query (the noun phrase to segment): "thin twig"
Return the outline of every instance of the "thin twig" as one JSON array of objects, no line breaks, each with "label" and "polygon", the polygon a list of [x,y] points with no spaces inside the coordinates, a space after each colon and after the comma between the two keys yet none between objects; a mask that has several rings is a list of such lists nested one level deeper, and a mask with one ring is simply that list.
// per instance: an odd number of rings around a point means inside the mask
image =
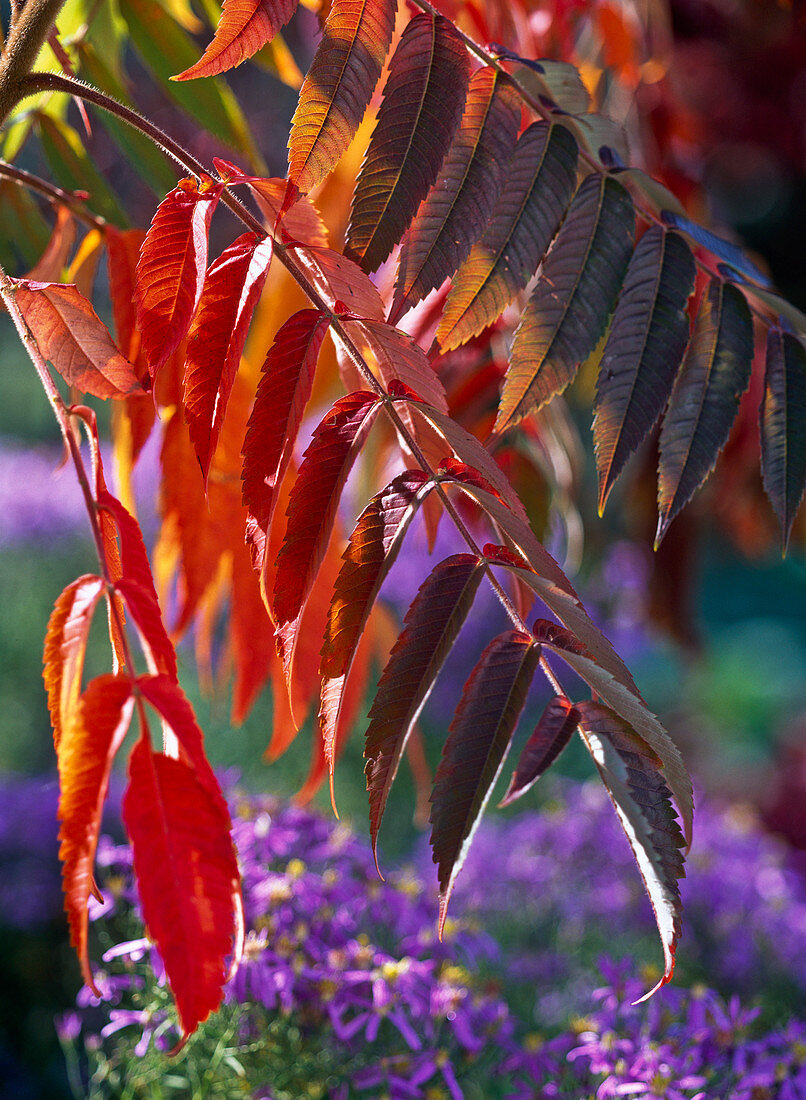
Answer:
[{"label": "thin twig", "polygon": [[6,177],[28,188],[41,194],[51,201],[67,208],[80,220],[98,230],[103,231],[108,224],[105,219],[88,211],[85,206],[83,200],[77,198],[75,194],[64,190],[33,174],[8,163],[0,158],[0,177]]}]

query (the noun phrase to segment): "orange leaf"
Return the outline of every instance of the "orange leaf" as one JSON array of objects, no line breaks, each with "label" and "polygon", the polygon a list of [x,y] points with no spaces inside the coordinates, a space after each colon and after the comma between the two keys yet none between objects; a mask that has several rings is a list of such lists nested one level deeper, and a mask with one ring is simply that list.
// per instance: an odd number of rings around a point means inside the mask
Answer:
[{"label": "orange leaf", "polygon": [[56,602],[48,624],[45,641],[43,676],[48,697],[48,706],[53,727],[55,747],[58,751],[64,725],[77,702],[81,691],[81,681],[89,633],[95,609],[106,585],[102,577],[86,575],[76,580],[63,591]]},{"label": "orange leaf", "polygon": [[289,255],[297,259],[314,286],[322,295],[329,307],[343,312],[348,311],[356,316],[381,321],[384,316],[384,304],[376,287],[358,265],[340,253],[328,248],[308,246],[289,249]]},{"label": "orange leaf", "polygon": [[139,229],[121,231],[108,224],[106,228],[107,259],[109,286],[113,315],[118,346],[131,363],[142,385],[149,385],[148,367],[141,349],[141,335],[137,325],[135,298],[136,268],[146,234]]},{"label": "orange leaf", "polygon": [[56,222],[46,248],[34,266],[27,274],[27,280],[49,282],[60,282],[76,237],[76,224],[72,214],[65,206],[58,206],[56,214]]},{"label": "orange leaf", "polygon": [[300,196],[289,209],[284,209],[288,185],[284,178],[255,177],[245,174],[237,166],[220,158],[214,158],[213,163],[222,180],[230,187],[245,184],[249,185],[273,235],[277,240],[279,231],[293,240],[306,245],[327,246],[328,237],[327,230],[317,209],[307,196]]},{"label": "orange leaf", "polygon": [[297,0],[224,0],[221,17],[213,39],[198,62],[172,79],[179,81],[216,75],[235,67],[253,55],[274,37],[293,15],[297,5]]}]

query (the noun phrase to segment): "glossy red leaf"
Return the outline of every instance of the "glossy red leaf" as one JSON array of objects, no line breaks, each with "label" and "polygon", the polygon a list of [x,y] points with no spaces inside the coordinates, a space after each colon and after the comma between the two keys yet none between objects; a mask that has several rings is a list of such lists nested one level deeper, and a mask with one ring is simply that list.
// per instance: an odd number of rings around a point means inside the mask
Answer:
[{"label": "glossy red leaf", "polygon": [[215,797],[190,766],[179,760],[153,752],[145,738],[136,744],[129,761],[129,783],[123,799],[123,819],[130,839],[145,925],[161,956],[177,1007],[183,1037],[189,1034],[220,1005],[227,976],[227,959],[236,951],[240,905],[239,872],[231,839],[229,814],[221,796]]},{"label": "glossy red leaf", "polygon": [[347,253],[367,272],[376,271],[397,244],[435,180],[462,113],[469,74],[468,51],[450,20],[430,12],[421,12],[409,20],[392,58],[377,121],[355,188],[350,222],[347,232]]},{"label": "glossy red leaf", "polygon": [[159,606],[154,593],[135,581],[122,577],[115,584],[115,592],[122,597],[129,612],[136,626],[153,672],[164,672],[174,679],[178,678],[175,651],[166,631]]},{"label": "glossy red leaf", "polygon": [[237,66],[253,55],[272,39],[291,18],[297,6],[297,0],[224,0],[221,16],[213,39],[198,62],[173,78],[180,81],[217,75]]},{"label": "glossy red leaf", "polygon": [[138,322],[152,378],[177,348],[187,333],[201,296],[207,264],[209,228],[213,213],[223,190],[223,184],[205,178],[200,188],[193,178],[183,180],[159,205],[145,238],[137,267],[135,288]]},{"label": "glossy red leaf", "polygon": [[794,335],[772,328],[768,332],[764,398],[760,412],[761,458],[764,487],[779,519],[786,549],[792,526],[806,490],[806,433],[802,430],[806,417],[806,348]]},{"label": "glossy red leaf", "polygon": [[101,399],[116,398],[143,391],[132,367],[119,351],[106,327],[96,314],[91,304],[74,285],[68,284],[30,282],[26,280],[13,280],[15,301],[44,358],[49,360],[68,384]]},{"label": "glossy red leaf", "polygon": [[547,770],[569,743],[579,721],[579,713],[566,696],[556,696],[547,704],[535,729],[522,750],[507,791],[500,804],[501,808],[509,805],[522,797]]},{"label": "glossy red leaf", "polygon": [[269,529],[276,504],[276,492],[290,463],[305,408],[311,393],[318,355],[330,322],[328,317],[316,310],[306,309],[294,314],[279,330],[264,363],[243,446],[243,502],[248,507],[247,539],[252,548],[254,568],[261,569],[266,535]]},{"label": "glossy red leaf", "polygon": [[128,729],[134,704],[129,677],[106,675],[92,680],[67,717],[57,753],[60,785],[59,813],[60,827],[59,834],[65,907],[69,922],[71,943],[78,956],[84,982],[99,996],[92,974],[87,947],[88,901],[93,889],[93,867],[104,803],[114,756],[121,745]]},{"label": "glossy red leaf", "polygon": [[396,0],[333,0],[323,31],[323,37],[302,87],[289,138],[289,179],[301,193],[307,193],[325,178],[347,148],[361,123],[391,44],[395,20]]},{"label": "glossy red leaf", "polygon": [[459,554],[439,562],[421,586],[405,617],[404,628],[394,646],[380,679],[376,696],[369,713],[370,723],[367,729],[364,756],[370,812],[370,829],[373,851],[377,853],[377,839],[388,796],[412,728],[432,689],[438,674],[469,612],[483,574],[483,566],[473,555]]},{"label": "glossy red leaf", "polygon": [[530,635],[519,631],[508,631],[495,638],[486,648],[467,681],[449,730],[435,779],[430,820],[432,825],[431,844],[434,861],[437,865],[440,892],[439,931],[441,936],[453,887],[503,765],[539,659],[540,651]]},{"label": "glossy red leaf", "polygon": [[211,264],[206,276],[196,315],[189,333],[184,377],[185,415],[205,484],[246,340],[250,322],[268,274],[273,252],[273,241],[247,232],[238,238]]}]

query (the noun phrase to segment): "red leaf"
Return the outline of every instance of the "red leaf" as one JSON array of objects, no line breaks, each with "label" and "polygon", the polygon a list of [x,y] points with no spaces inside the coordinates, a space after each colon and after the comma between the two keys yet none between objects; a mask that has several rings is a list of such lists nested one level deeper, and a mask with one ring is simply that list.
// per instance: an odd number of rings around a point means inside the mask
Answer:
[{"label": "red leaf", "polygon": [[188,1035],[220,1005],[227,974],[226,958],[233,953],[240,912],[239,873],[230,834],[231,825],[225,803],[200,782],[196,773],[182,761],[152,752],[147,740],[140,740],[133,750],[129,764],[129,784],[123,799],[123,818],[130,839],[146,929],[159,950],[176,1003],[183,1035]]},{"label": "red leaf", "polygon": [[183,180],[159,205],[145,239],[137,268],[135,290],[139,325],[152,378],[177,348],[187,332],[201,296],[207,262],[209,228],[213,213],[224,186],[207,178],[203,182],[200,189],[194,179]]},{"label": "red leaf", "polygon": [[141,391],[141,387],[130,364],[116,347],[107,328],[96,314],[91,304],[74,285],[68,284],[29,282],[25,280],[12,280],[16,302],[44,358],[48,359],[68,384],[101,399],[120,397]]},{"label": "red leaf", "polygon": [[393,648],[380,680],[376,696],[369,713],[370,723],[366,733],[365,749],[367,786],[370,810],[370,828],[373,850],[377,854],[377,839],[387,799],[411,730],[431,691],[437,676],[469,612],[483,573],[482,564],[472,555],[460,554],[448,558],[437,565],[420,588],[405,617],[404,628]]},{"label": "red leaf", "polygon": [[141,349],[141,335],[137,325],[135,298],[136,268],[145,237],[144,231],[137,229],[122,231],[108,224],[105,231],[106,236],[109,289],[118,346],[132,365],[141,385],[149,387],[150,381],[147,363]]},{"label": "red leaf", "polygon": [[185,397],[185,416],[203,475],[205,484],[245,342],[250,321],[269,271],[273,249],[272,238],[260,238],[256,233],[246,233],[233,242],[211,265],[207,273],[197,312],[189,334],[184,383]]},{"label": "red leaf", "polygon": [[235,67],[253,55],[272,39],[293,15],[297,5],[297,0],[224,0],[221,17],[213,39],[198,62],[171,79],[179,81],[216,75]]},{"label": "red leaf", "polygon": [[376,287],[358,265],[340,253],[325,247],[306,246],[289,248],[289,255],[297,260],[314,286],[322,295],[329,307],[339,312],[348,311],[358,317],[382,321],[384,316],[384,304]]},{"label": "red leaf", "polygon": [[509,805],[524,795],[550,766],[568,744],[579,721],[579,713],[571,702],[564,696],[556,696],[546,707],[535,729],[522,751],[508,789],[500,804],[501,807]]},{"label": "red leaf", "polygon": [[431,812],[433,861],[437,864],[440,890],[439,931],[441,936],[453,887],[496,781],[501,771],[541,653],[530,635],[519,631],[508,631],[495,638],[486,648],[467,681],[449,731],[435,779]]},{"label": "red leaf", "polygon": [[92,575],[86,575],[76,580],[63,591],[56,602],[48,624],[44,647],[43,676],[47,694],[55,747],[58,752],[63,729],[79,699],[84,662],[89,633],[94,613],[105,587],[103,578]]},{"label": "red leaf", "polygon": [[137,627],[145,649],[151,660],[152,672],[163,671],[173,679],[177,679],[177,668],[174,648],[167,634],[157,600],[153,591],[130,579],[124,577],[115,582],[115,590],[123,599]]},{"label": "red leaf", "polygon": [[329,325],[329,318],[316,310],[300,310],[281,327],[265,360],[243,446],[243,500],[249,511],[247,542],[252,546],[254,568],[261,569],[265,542],[276,505],[276,492],[290,463],[304,410],[311,393],[318,355]]},{"label": "red leaf", "polygon": [[134,702],[131,683],[127,677],[107,675],[93,680],[67,718],[57,753],[60,782],[59,818],[61,822],[59,834],[65,904],[71,932],[71,943],[77,953],[84,982],[99,996],[92,974],[87,951],[88,901],[93,885],[93,864],[112,762],[128,730]]},{"label": "red leaf", "polygon": [[290,209],[284,209],[288,183],[284,178],[271,178],[250,176],[244,173],[236,166],[219,158],[214,158],[214,166],[224,182],[230,187],[244,184],[249,185],[273,235],[277,240],[279,232],[297,242],[307,245],[327,247],[328,237],[327,230],[317,209],[307,196],[299,196]]}]

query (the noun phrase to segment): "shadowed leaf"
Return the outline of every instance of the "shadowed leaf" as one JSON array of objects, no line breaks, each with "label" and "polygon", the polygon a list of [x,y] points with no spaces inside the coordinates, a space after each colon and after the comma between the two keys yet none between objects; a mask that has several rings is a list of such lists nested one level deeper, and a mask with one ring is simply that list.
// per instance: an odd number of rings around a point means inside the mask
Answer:
[{"label": "shadowed leaf", "polygon": [[780,521],[785,549],[793,523],[806,489],[806,432],[802,429],[806,418],[806,349],[796,337],[771,328],[768,334],[764,397],[760,413],[762,471],[765,490]]},{"label": "shadowed leaf", "polygon": [[293,15],[297,5],[297,0],[224,0],[221,17],[213,39],[198,62],[172,79],[179,81],[216,75],[235,67],[253,55],[274,37]]},{"label": "shadowed leaf", "polygon": [[509,805],[522,797],[547,770],[567,745],[579,721],[579,713],[571,702],[564,696],[556,696],[546,707],[535,729],[522,751],[508,789],[500,804],[501,808]]}]

